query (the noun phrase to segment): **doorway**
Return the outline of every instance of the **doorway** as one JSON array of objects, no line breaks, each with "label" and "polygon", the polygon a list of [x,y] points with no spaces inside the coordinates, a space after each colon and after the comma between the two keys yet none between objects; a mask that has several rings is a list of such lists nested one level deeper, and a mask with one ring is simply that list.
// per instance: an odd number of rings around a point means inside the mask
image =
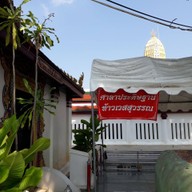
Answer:
[{"label": "doorway", "polygon": [[[30,146],[31,141],[30,137],[31,133],[31,124],[30,126],[28,121],[29,120],[27,120],[23,128],[19,128],[18,133],[18,150],[21,150],[25,148],[29,148]],[[29,93],[28,93],[20,90],[16,90],[16,98],[19,98],[28,99],[32,97]],[[21,114],[22,116],[23,112],[27,110],[27,108],[23,108],[23,104],[22,106],[18,101],[17,99],[16,102],[16,109],[17,119]],[[32,106],[28,106],[28,108],[30,107]]]}]

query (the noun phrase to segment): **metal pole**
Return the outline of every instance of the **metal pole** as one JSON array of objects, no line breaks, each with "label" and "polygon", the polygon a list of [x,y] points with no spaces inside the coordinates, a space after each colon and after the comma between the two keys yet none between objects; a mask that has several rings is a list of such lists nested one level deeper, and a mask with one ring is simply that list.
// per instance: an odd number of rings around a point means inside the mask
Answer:
[{"label": "metal pole", "polygon": [[91,167],[90,158],[87,162],[87,192],[90,192],[91,190]]},{"label": "metal pole", "polygon": [[95,131],[94,116],[94,102],[93,100],[94,94],[95,93],[91,92],[91,107],[92,111],[91,109],[92,120],[92,124],[93,132],[92,131],[93,135],[92,133],[93,141],[93,158],[94,172],[94,190],[95,192],[97,191],[96,187],[97,189],[96,182],[96,160],[95,145]]}]

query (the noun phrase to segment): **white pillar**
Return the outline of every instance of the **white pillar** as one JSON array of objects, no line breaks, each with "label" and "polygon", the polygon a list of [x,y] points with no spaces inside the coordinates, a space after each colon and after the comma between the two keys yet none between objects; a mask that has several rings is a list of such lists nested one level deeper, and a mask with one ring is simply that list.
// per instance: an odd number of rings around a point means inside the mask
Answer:
[{"label": "white pillar", "polygon": [[68,149],[69,151],[71,147],[71,143],[72,129],[72,125],[71,127],[72,123],[72,101],[71,100],[67,100],[67,108],[66,112],[67,126],[68,141]]}]

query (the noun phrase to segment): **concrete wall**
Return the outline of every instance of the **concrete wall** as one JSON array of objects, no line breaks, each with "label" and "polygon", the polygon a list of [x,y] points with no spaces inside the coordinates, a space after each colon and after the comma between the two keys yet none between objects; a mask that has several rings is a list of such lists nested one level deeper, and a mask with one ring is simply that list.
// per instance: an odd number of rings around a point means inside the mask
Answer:
[{"label": "concrete wall", "polygon": [[89,120],[91,116],[91,111],[90,114],[73,114],[72,117],[72,123],[74,124],[81,123],[81,119],[84,119],[89,121]]},{"label": "concrete wall", "polygon": [[156,192],[191,192],[192,190],[192,164],[189,163],[183,160],[179,157],[178,157],[174,151],[164,151],[160,156],[157,162],[156,167]]},{"label": "concrete wall", "polygon": [[0,118],[2,118],[4,114],[4,109],[2,101],[2,94],[4,83],[4,72],[2,67],[0,63]]},{"label": "concrete wall", "polygon": [[[103,143],[109,147],[116,148],[123,148],[127,150],[129,146],[130,148],[137,147],[137,150],[152,150],[150,151],[159,150],[157,151],[184,149],[191,150],[192,140],[192,124],[191,113],[167,113],[167,119],[162,119],[160,114],[158,114],[157,121],[143,120],[121,120],[123,119],[103,120],[102,122],[106,127],[103,134]],[[79,128],[83,128],[80,120],[85,119],[89,120],[91,114],[82,114],[84,115],[77,114],[73,114],[72,129]],[[98,143],[102,143],[101,136]],[[73,142],[74,136],[72,133],[72,144]]]},{"label": "concrete wall", "polygon": [[[62,169],[68,163],[69,157],[69,140],[68,131],[69,127],[66,125],[68,125],[68,121],[71,121],[71,119],[68,119],[66,103],[66,96],[65,94],[60,92],[59,102],[55,111],[55,115],[52,115],[45,111],[44,116],[45,128],[43,136],[47,137],[51,139],[51,145],[49,149],[44,152],[44,155],[46,166],[55,168],[56,169]],[[48,90],[51,89],[47,86],[45,90],[45,96],[48,97]]]}]

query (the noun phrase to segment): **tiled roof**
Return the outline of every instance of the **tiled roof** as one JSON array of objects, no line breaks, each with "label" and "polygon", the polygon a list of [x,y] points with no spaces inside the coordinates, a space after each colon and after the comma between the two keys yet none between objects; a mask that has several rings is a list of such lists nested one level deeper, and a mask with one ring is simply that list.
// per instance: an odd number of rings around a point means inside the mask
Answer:
[{"label": "tiled roof", "polygon": [[[90,93],[85,93],[83,96],[83,98],[73,98],[72,101],[72,112],[75,113],[81,113],[90,112],[92,107],[91,104],[91,97]],[[94,104],[94,109],[97,110],[97,106],[95,105]]]},{"label": "tiled roof", "polygon": [[83,96],[83,98],[73,98],[72,101],[74,103],[79,103],[86,102],[90,102],[91,104],[91,95],[89,93],[85,93]]}]

